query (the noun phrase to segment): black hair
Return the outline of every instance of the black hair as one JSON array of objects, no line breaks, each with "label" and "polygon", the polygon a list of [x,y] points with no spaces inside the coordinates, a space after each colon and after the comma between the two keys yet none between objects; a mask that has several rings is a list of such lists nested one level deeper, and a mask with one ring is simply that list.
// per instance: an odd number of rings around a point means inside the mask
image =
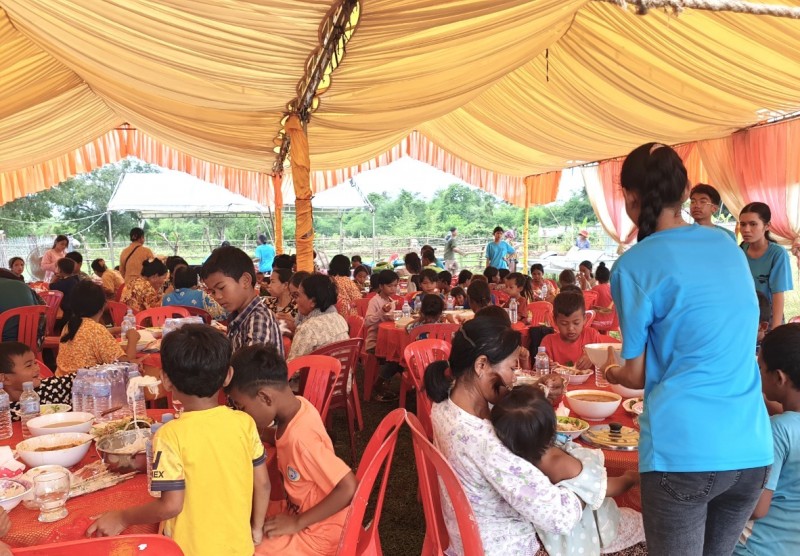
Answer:
[{"label": "black hair", "polygon": [[277,268],[283,268],[287,269],[291,271],[294,265],[291,256],[287,254],[279,254],[281,255],[276,255],[273,261],[273,270]]},{"label": "black hair", "polygon": [[520,288],[522,297],[529,299],[533,299],[533,290],[531,278],[518,272],[514,272],[507,275],[504,279],[513,280],[515,285]]},{"label": "black hair", "polygon": [[499,276],[499,271],[496,267],[489,266],[485,268],[483,272],[483,276],[485,276],[489,282],[493,282],[493,280],[495,276]]},{"label": "black hair", "polygon": [[580,262],[579,267],[583,267],[587,268],[590,272],[590,277],[594,277],[594,275],[592,272],[593,268],[593,264],[589,261],[587,260],[583,260],[585,261]]},{"label": "black hair", "polygon": [[14,256],[16,257],[11,257],[8,262],[9,268],[12,267],[15,262],[19,260],[20,261],[25,262],[23,258],[22,257]]},{"label": "black hair", "polygon": [[159,259],[157,258],[152,260],[146,261],[142,264],[141,276],[146,278],[156,276],[162,276],[167,274],[167,266]]},{"label": "black hair", "polygon": [[200,271],[200,275],[203,280],[207,279],[211,274],[218,272],[229,278],[239,281],[243,275],[249,274],[251,281],[251,286],[254,287],[256,283],[255,271],[252,259],[243,251],[236,247],[229,246],[216,248],[203,264]]},{"label": "black hair", "polygon": [[175,272],[173,283],[174,289],[192,288],[198,286],[199,272],[199,268],[196,266],[179,266]]},{"label": "black hair", "polygon": [[410,274],[419,274],[422,269],[421,259],[417,253],[413,252],[409,252],[403,258],[406,269]]},{"label": "black hair", "polygon": [[362,262],[362,257],[359,255],[353,255],[350,260],[351,260],[351,264],[353,264],[357,262],[360,263]]},{"label": "black hair", "polygon": [[703,194],[709,197],[709,198],[714,205],[720,206],[721,202],[721,197],[717,189],[710,185],[702,183],[698,183],[692,188],[690,192],[690,196],[697,194]]},{"label": "black hair", "polygon": [[544,274],[544,268],[542,264],[540,263],[535,263],[531,265],[530,269],[530,273],[533,274],[534,270],[538,270]]},{"label": "black hair", "polygon": [[23,276],[19,276],[15,274],[11,271],[7,269],[0,268],[0,278],[15,280],[24,282],[25,281]]},{"label": "black hair", "polygon": [[[424,380],[425,391],[433,402],[438,403],[447,400],[453,381],[463,377],[470,381],[474,373],[474,362],[481,356],[486,356],[490,364],[494,365],[506,359],[516,351],[520,343],[520,333],[493,319],[481,318],[483,319],[473,319],[465,323],[453,337],[451,353],[448,361],[438,361],[431,364],[425,369]],[[445,374],[449,365],[452,379]]]},{"label": "black hair", "polygon": [[428,317],[437,317],[441,316],[444,309],[444,302],[440,296],[436,294],[423,294],[420,311],[423,316]]},{"label": "black hair", "polygon": [[62,241],[65,241],[69,242],[69,239],[66,235],[60,234],[56,236],[56,237],[53,244],[53,248],[55,248],[58,243]]},{"label": "black hair", "polygon": [[491,293],[487,282],[485,282],[478,280],[473,280],[467,288],[467,294],[471,308],[478,309],[487,305],[491,304]]},{"label": "black hair", "polygon": [[438,275],[436,271],[430,268],[424,268],[419,274],[420,278],[420,282],[426,278],[431,282],[435,284],[437,280]]},{"label": "black hair", "polygon": [[360,265],[354,270],[353,275],[354,277],[360,273],[362,272],[366,273],[368,277],[371,275],[371,270],[368,266],[364,265]]},{"label": "black hair", "polygon": [[231,245],[229,240],[224,240],[220,243],[220,247],[228,247]]},{"label": "black hair", "polygon": [[487,277],[482,274],[474,274],[472,278],[470,285],[471,285],[471,283],[479,281],[488,284],[489,282],[487,278]]},{"label": "black hair", "polygon": [[783,371],[790,379],[794,389],[800,389],[800,323],[792,323],[779,326],[766,334],[761,343],[761,356],[768,372]]},{"label": "black hair", "polygon": [[640,210],[638,218],[638,241],[641,241],[656,231],[657,221],[664,208],[680,206],[688,183],[687,172],[682,160],[675,150],[670,147],[656,143],[648,143],[636,148],[625,158],[620,173],[620,182],[623,189],[637,193]]},{"label": "black hair", "polygon": [[350,270],[351,262],[349,258],[342,254],[337,254],[330,260],[328,272],[328,276],[337,276],[350,277]]},{"label": "black hair", "polygon": [[144,237],[144,232],[143,228],[135,227],[130,230],[129,236],[131,242],[137,241]]},{"label": "black hair", "polygon": [[66,254],[65,253],[65,258],[67,258],[73,260],[79,268],[82,265],[83,261],[83,256],[77,251],[73,251]]},{"label": "black hair", "polygon": [[433,248],[427,248],[426,250],[424,247],[421,251],[421,259],[427,259],[431,264],[435,264],[437,260]]},{"label": "black hair", "polygon": [[397,273],[389,269],[385,269],[378,273],[376,283],[381,286],[388,285],[394,282],[399,280]]},{"label": "black hair", "polygon": [[494,319],[510,327],[512,323],[511,323],[509,315],[507,311],[501,307],[496,305],[488,305],[475,313],[475,319],[480,318],[487,318]]},{"label": "black hair", "polygon": [[462,296],[466,297],[466,291],[461,286],[457,286],[453,288],[452,288],[450,292],[450,295],[454,297],[458,296]]},{"label": "black hair", "polygon": [[551,404],[540,389],[533,385],[523,385],[513,389],[492,407],[490,418],[498,438],[514,454],[533,464],[539,462],[555,438],[557,421],[555,412]]},{"label": "black hair", "polygon": [[74,260],[69,258],[63,257],[56,262],[56,266],[60,272],[68,275],[72,275],[75,271],[77,266]]},{"label": "black hair", "polygon": [[[293,276],[293,274],[290,269],[281,268],[277,269],[273,269],[273,270],[270,276],[270,282],[272,281],[273,277],[277,277],[280,283],[285,284],[290,282]],[[306,279],[303,277],[300,281],[302,284],[302,279]]]},{"label": "black hair", "polygon": [[758,301],[759,311],[759,322],[771,322],[772,316],[772,310],[771,301],[769,297],[762,292],[757,290],[756,292]]},{"label": "black hair", "polygon": [[[757,214],[760,220],[766,225],[771,222],[771,210],[768,205],[762,202],[753,202],[744,206],[740,212],[740,219],[743,214],[748,213],[753,213]],[[765,237],[767,241],[775,243],[775,241],[771,236],[769,230],[765,230]]]},{"label": "black hair", "polygon": [[181,266],[189,266],[189,264],[183,257],[177,256],[168,256],[165,260],[165,265],[171,276],[176,272],[176,267]]},{"label": "black hair", "polygon": [[583,290],[576,284],[566,284],[560,291],[561,293],[565,292],[569,292],[576,293],[583,295]]},{"label": "black hair", "polygon": [[564,285],[571,284],[576,284],[576,277],[574,271],[570,269],[563,269],[559,275],[559,285],[564,284]]},{"label": "black hair", "polygon": [[187,324],[173,331],[162,339],[161,348],[161,355],[163,371],[178,391],[184,394],[204,398],[216,397],[218,391],[222,386],[227,376],[232,351],[230,342],[225,335],[209,325],[201,324]]},{"label": "black hair", "polygon": [[440,271],[437,275],[437,281],[445,283],[448,287],[451,284],[452,280],[452,275],[449,271],[443,270],[445,271]]},{"label": "black hair", "polygon": [[280,354],[274,345],[254,344],[240,348],[234,353],[230,363],[234,370],[232,381],[224,388],[227,393],[234,389],[254,398],[259,388],[267,386],[283,388],[288,388],[288,368],[285,360]]},{"label": "black hair", "polygon": [[493,231],[493,234],[499,232],[504,232],[504,229],[500,226],[496,226]]},{"label": "black hair", "polygon": [[313,274],[302,281],[301,286],[306,296],[314,302],[314,307],[324,313],[330,307],[336,305],[338,298],[336,287],[332,280],[327,276],[320,274]]},{"label": "black hair", "polygon": [[465,269],[459,272],[457,284],[458,282],[459,286],[460,284],[464,284],[470,280],[474,274],[470,271]]},{"label": "black hair", "polygon": [[259,234],[258,236],[258,240],[260,244],[266,244],[267,242],[267,238],[266,234]]},{"label": "black hair", "polygon": [[498,269],[498,274],[501,281],[501,282],[510,274],[510,270],[506,268],[500,268],[502,269]]},{"label": "black hair", "polygon": [[597,267],[595,272],[595,276],[597,280],[600,284],[608,283],[610,279],[610,270],[606,267],[605,262],[600,262]]},{"label": "black hair", "polygon": [[13,374],[13,370],[14,364],[11,358],[22,356],[33,351],[29,345],[16,341],[0,342],[0,373],[7,374]]},{"label": "black hair", "polygon": [[[310,272],[304,271],[299,271],[292,274],[290,280],[290,284],[298,289],[304,280],[312,275]],[[275,272],[274,268],[272,272]]]},{"label": "black hair", "polygon": [[60,343],[66,343],[73,339],[80,328],[84,317],[89,318],[102,311],[106,304],[106,296],[101,286],[89,280],[81,280],[73,288],[71,297],[70,308],[65,328],[66,332],[60,339]]},{"label": "black hair", "polygon": [[578,311],[585,312],[585,300],[583,294],[570,291],[565,292],[561,291],[554,299],[553,304],[553,310],[554,316],[562,315],[563,316],[569,316]]},{"label": "black hair", "polygon": [[104,274],[107,269],[104,259],[99,258],[92,261],[90,266],[93,271],[96,275],[101,276]]}]

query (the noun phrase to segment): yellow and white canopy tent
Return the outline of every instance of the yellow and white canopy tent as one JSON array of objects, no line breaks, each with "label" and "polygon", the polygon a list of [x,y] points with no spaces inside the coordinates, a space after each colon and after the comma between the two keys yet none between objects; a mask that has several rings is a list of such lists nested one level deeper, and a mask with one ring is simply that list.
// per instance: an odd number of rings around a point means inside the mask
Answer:
[{"label": "yellow and white canopy tent", "polygon": [[[770,0],[758,5],[737,0],[301,0],[108,0],[0,0],[0,203],[47,188],[70,175],[130,155],[212,181],[261,202],[282,206],[279,184],[287,153],[291,157],[299,220],[310,210],[310,196],[365,168],[383,164],[405,154],[433,164],[521,206],[554,199],[559,169],[623,155],[636,145],[653,140],[670,144],[728,140],[732,133],[775,116],[800,111],[800,0]],[[700,142],[686,153],[715,166],[711,175],[723,176],[721,161],[736,151],[730,142],[712,153]],[[297,226],[300,267],[310,265],[311,219]],[[800,220],[795,213],[783,237],[793,239],[800,231]],[[734,175],[722,195],[736,196]],[[605,203],[597,188],[589,189],[596,205]],[[798,165],[797,157],[786,157],[787,164]]]}]

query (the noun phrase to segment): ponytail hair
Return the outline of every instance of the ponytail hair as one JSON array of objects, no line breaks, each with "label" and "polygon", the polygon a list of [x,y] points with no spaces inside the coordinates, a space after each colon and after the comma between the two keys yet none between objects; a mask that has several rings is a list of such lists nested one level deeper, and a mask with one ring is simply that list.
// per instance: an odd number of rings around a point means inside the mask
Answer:
[{"label": "ponytail hair", "polygon": [[599,284],[603,284],[608,283],[610,279],[610,270],[606,267],[605,262],[600,262],[595,272],[595,276]]},{"label": "ponytail hair", "polygon": [[[754,213],[758,215],[759,219],[763,222],[765,226],[770,224],[771,220],[771,210],[769,206],[762,202],[753,202],[744,206],[740,212],[740,220],[743,214],[748,213]],[[765,230],[765,237],[768,242],[776,243],[775,241],[771,236],[769,230]]]},{"label": "ponytail hair", "polygon": [[65,343],[73,340],[80,327],[84,317],[92,317],[104,309],[106,302],[105,294],[102,287],[89,280],[83,280],[73,287],[71,301],[70,314],[66,324],[66,332],[60,340],[60,343]]},{"label": "ponytail hair", "polygon": [[530,277],[518,272],[514,272],[507,275],[504,279],[513,280],[515,285],[521,289],[521,296],[529,301],[534,300],[532,284]]},{"label": "ponytail hair", "polygon": [[[473,379],[475,361],[481,356],[486,356],[490,364],[495,365],[512,355],[520,345],[520,334],[504,323],[492,318],[476,318],[464,324],[454,336],[449,361],[438,361],[431,364],[425,369],[424,380],[425,390],[430,399],[436,403],[440,403],[448,398],[453,381]],[[449,367],[452,377],[448,377],[446,373]]]},{"label": "ponytail hair", "polygon": [[637,240],[641,241],[655,232],[659,216],[665,208],[680,206],[688,183],[687,172],[682,160],[675,150],[670,147],[656,143],[648,143],[636,148],[626,158],[620,171],[620,182],[623,189],[638,194],[640,210],[637,223],[638,229]]}]

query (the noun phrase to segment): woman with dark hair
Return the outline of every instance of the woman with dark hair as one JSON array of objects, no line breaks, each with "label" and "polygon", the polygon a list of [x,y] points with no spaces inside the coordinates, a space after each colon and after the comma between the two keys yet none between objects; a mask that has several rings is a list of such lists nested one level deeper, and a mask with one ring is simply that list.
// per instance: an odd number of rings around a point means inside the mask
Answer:
[{"label": "woman with dark hair", "polygon": [[204,310],[215,320],[224,320],[228,316],[226,311],[204,291],[199,288],[199,267],[178,265],[175,271],[173,279],[174,290],[163,297],[161,306],[178,306],[191,307]]},{"label": "woman with dark hair", "polygon": [[19,278],[24,279],[23,275],[25,267],[25,261],[20,257],[12,257],[9,261],[9,270]]},{"label": "woman with dark hair", "polygon": [[133,277],[141,277],[144,264],[148,261],[156,257],[151,250],[144,246],[145,238],[145,234],[143,228],[135,227],[130,230],[129,238],[132,243],[121,252],[119,270],[127,284]]},{"label": "woman with dark hair", "polygon": [[120,301],[126,304],[136,312],[161,305],[163,288],[167,277],[167,268],[159,258],[147,261],[142,265],[141,276],[136,276],[126,282]]},{"label": "woman with dark hair", "polygon": [[604,262],[600,262],[595,273],[597,284],[591,289],[598,294],[595,306],[598,307],[607,308],[611,307],[613,300],[611,295],[610,280],[610,271],[606,266]]},{"label": "woman with dark hair", "polygon": [[467,289],[467,300],[469,304],[469,309],[476,313],[483,308],[492,304],[492,298],[488,283],[481,280],[473,280]]},{"label": "woman with dark hair", "polygon": [[268,307],[277,317],[280,315],[288,315],[293,319],[298,313],[296,302],[290,290],[292,275],[290,270],[282,268],[274,268],[272,273],[269,279],[268,290],[270,297],[266,297],[266,303]]},{"label": "woman with dark hair", "polygon": [[276,255],[276,251],[274,247],[268,243],[268,237],[264,234],[258,234],[259,245],[255,248],[255,258],[254,260],[258,262],[258,271],[264,273],[268,273],[272,271],[273,267],[273,262]]},{"label": "woman with dark hair", "polygon": [[56,262],[64,257],[69,243],[69,240],[66,235],[61,234],[56,236],[52,248],[46,251],[43,256],[40,265],[45,272],[44,281],[49,283],[57,271]]},{"label": "woman with dark hair", "polygon": [[787,250],[778,245],[770,236],[771,210],[765,203],[754,202],[746,205],[740,212],[739,225],[743,240],[741,248],[745,252],[756,290],[761,292],[770,300],[772,308],[771,329],[780,326],[784,320],[785,292],[793,289],[792,271]]},{"label": "woman with dark hair", "polygon": [[[616,364],[612,354],[602,370],[610,383],[645,390],[645,411],[640,420],[639,464],[644,522],[649,554],[730,554],[754,508],[768,476],[773,457],[771,432],[752,344],[757,335],[759,310],[744,254],[729,238],[714,229],[684,222],[681,208],[691,191],[683,161],[671,147],[649,142],[631,152],[622,165],[620,179],[628,217],[638,226],[638,242],[619,258],[612,269],[611,288],[621,327],[623,365]],[[696,425],[712,415],[724,415],[726,425],[709,434]]]},{"label": "woman with dark hair", "polygon": [[57,361],[56,376],[62,376],[73,373],[80,369],[114,362],[119,360],[136,361],[136,345],[141,337],[136,330],[128,330],[126,337],[127,345],[124,351],[105,326],[100,324],[106,305],[106,298],[102,287],[90,281],[82,281],[75,286],[71,314],[61,337]]},{"label": "woman with dark hair", "polygon": [[559,291],[557,284],[552,280],[544,277],[544,268],[542,264],[538,263],[533,263],[530,268],[531,276],[531,282],[534,298],[537,300],[544,300],[552,302]]},{"label": "woman with dark hair", "polygon": [[[557,534],[566,534],[577,524],[582,512],[580,499],[566,488],[554,486],[542,472],[529,462],[512,453],[497,437],[490,421],[490,406],[499,402],[510,390],[514,381],[514,368],[517,363],[520,334],[496,318],[477,318],[464,324],[454,336],[449,361],[434,362],[425,370],[424,381],[426,393],[433,402],[431,416],[435,443],[453,469],[470,499],[486,556],[504,556],[522,554],[536,554],[539,545],[534,527]],[[443,499],[442,509],[450,540],[450,548],[454,554],[464,554],[452,505]]]},{"label": "woman with dark hair", "polygon": [[327,275],[315,274],[303,280],[300,286],[297,301],[298,312],[306,317],[304,321],[297,326],[287,361],[308,354],[325,345],[349,339],[349,328],[345,319],[337,312],[325,312],[331,307],[335,307],[337,300],[337,294],[336,287]]},{"label": "woman with dark hair", "polygon": [[412,293],[420,290],[420,279],[419,275],[422,270],[422,263],[420,257],[414,252],[409,252],[404,257],[405,268],[409,276],[407,291],[407,293]]},{"label": "woman with dark hair", "polygon": [[345,318],[352,315],[357,315],[356,303],[362,296],[360,288],[350,279],[350,262],[349,258],[341,254],[337,254],[331,260],[329,266],[328,274],[331,278],[336,288],[338,297],[337,308],[338,312]]},{"label": "woman with dark hair", "polygon": [[579,264],[577,275],[577,285],[583,290],[590,290],[597,284],[593,271],[593,265],[591,261],[585,260]]}]

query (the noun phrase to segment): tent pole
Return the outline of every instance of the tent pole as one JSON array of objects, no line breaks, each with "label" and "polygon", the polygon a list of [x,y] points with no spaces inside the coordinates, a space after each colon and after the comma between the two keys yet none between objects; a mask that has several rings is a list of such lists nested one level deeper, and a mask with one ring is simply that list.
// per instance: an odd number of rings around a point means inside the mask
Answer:
[{"label": "tent pole", "polygon": [[112,263],[111,268],[114,268],[115,255],[113,245],[113,240],[111,219],[111,215],[110,211],[107,211],[106,216],[107,216],[108,232],[108,242],[110,257]]},{"label": "tent pole", "polygon": [[526,275],[529,271],[528,259],[529,253],[529,224],[530,202],[530,182],[526,178],[525,183],[525,196],[526,194],[525,203],[524,223],[523,240],[523,262]]},{"label": "tent pole", "polygon": [[377,261],[376,238],[376,220],[375,211],[373,208],[372,213],[372,250],[373,268]]},{"label": "tent pole", "polygon": [[310,183],[310,165],[308,139],[304,122],[296,114],[292,114],[288,119],[285,125],[288,140],[292,143],[291,158],[290,160],[295,191],[296,247],[297,263],[297,270],[303,270],[314,273],[314,258],[313,254],[314,234],[313,222],[312,193]]},{"label": "tent pole", "polygon": [[283,211],[282,182],[283,176],[272,174],[271,179],[273,188],[275,209],[274,213],[273,230],[274,243],[276,254],[283,254],[283,238],[282,221]]}]

